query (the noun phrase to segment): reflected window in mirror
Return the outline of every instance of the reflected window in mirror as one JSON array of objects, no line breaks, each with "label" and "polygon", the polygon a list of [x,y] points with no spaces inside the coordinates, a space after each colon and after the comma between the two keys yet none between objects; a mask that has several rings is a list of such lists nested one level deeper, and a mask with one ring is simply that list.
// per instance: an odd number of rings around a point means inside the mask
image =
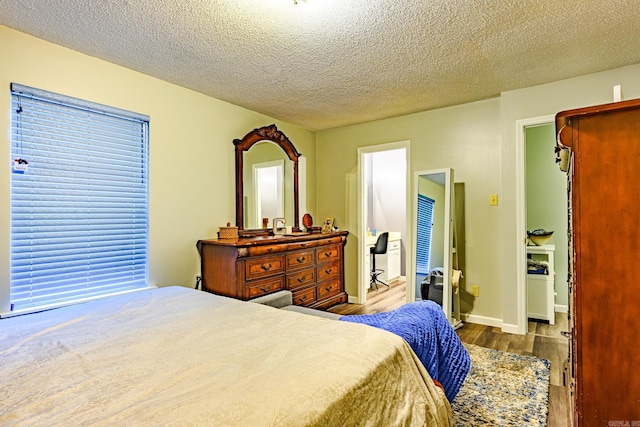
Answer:
[{"label": "reflected window in mirror", "polygon": [[252,215],[247,213],[244,217],[253,218],[253,221],[249,221],[249,227],[254,228],[258,228],[263,222],[263,218],[268,225],[270,219],[284,216],[283,182],[284,168],[284,161],[275,161],[256,164],[253,165],[253,189],[254,191],[253,204],[248,202],[245,205],[249,211],[255,205],[255,211]]},{"label": "reflected window in mirror", "polygon": [[427,275],[430,270],[430,266],[433,218],[433,213],[435,200],[418,193],[417,222],[417,237],[416,260],[416,272],[421,275]]},{"label": "reflected window in mirror", "polygon": [[256,144],[249,150],[243,153],[244,163],[244,187],[243,191],[244,203],[244,215],[245,221],[244,228],[250,229],[261,228],[263,218],[268,218],[268,227],[272,226],[273,217],[285,217],[287,225],[294,223],[293,188],[293,164],[288,158],[285,152],[277,145],[267,140]]}]

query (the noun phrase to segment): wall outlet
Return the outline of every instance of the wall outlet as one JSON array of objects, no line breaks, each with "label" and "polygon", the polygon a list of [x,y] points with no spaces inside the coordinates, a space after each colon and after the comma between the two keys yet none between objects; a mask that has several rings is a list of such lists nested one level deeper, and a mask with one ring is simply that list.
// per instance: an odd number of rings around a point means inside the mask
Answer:
[{"label": "wall outlet", "polygon": [[490,197],[490,206],[497,206],[498,204],[498,195],[496,194],[491,194]]},{"label": "wall outlet", "polygon": [[479,295],[479,286],[477,285],[473,285],[471,288],[471,292],[473,296],[478,297]]}]

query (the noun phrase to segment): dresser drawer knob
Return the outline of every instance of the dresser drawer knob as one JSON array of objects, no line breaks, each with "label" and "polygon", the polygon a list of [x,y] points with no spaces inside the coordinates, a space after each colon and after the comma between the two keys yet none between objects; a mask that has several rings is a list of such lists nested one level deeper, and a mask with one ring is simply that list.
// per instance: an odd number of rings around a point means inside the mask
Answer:
[{"label": "dresser drawer knob", "polygon": [[327,269],[326,268],[325,273],[328,274],[332,273],[333,270],[331,269]]},{"label": "dresser drawer knob", "polygon": [[326,252],[325,251],[324,256],[328,258],[329,257],[331,257],[332,253],[330,252]]},{"label": "dresser drawer knob", "polygon": [[270,263],[268,264],[262,264],[261,267],[263,270],[268,271],[272,268],[272,264]]},{"label": "dresser drawer knob", "polygon": [[264,286],[266,287],[261,287],[260,289],[261,291],[266,293],[267,292],[270,290],[270,286]]},{"label": "dresser drawer knob", "polygon": [[296,279],[298,280],[297,281],[300,283],[304,282],[305,278],[304,277],[300,277]]},{"label": "dresser drawer knob", "polygon": [[324,289],[328,292],[329,292],[333,290],[333,287],[332,286],[328,286]]},{"label": "dresser drawer knob", "polygon": [[269,247],[268,250],[268,252],[273,252],[274,250],[274,248],[273,247]]},{"label": "dresser drawer knob", "polygon": [[306,259],[307,258],[303,256],[298,258],[295,260],[299,263],[303,263]]}]

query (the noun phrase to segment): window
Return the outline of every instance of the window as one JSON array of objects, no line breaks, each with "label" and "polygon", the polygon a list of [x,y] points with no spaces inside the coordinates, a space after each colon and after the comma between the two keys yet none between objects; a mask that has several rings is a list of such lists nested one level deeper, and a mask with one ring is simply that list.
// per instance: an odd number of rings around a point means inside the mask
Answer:
[{"label": "window", "polygon": [[430,270],[430,259],[431,237],[433,222],[433,209],[435,201],[428,197],[418,194],[417,221],[417,239],[416,262],[416,272],[420,274],[428,274]]},{"label": "window", "polygon": [[12,84],[11,151],[13,170],[11,177],[11,256],[10,289],[11,309],[13,314],[46,309],[86,299],[148,287],[148,135],[149,117],[20,85]]}]

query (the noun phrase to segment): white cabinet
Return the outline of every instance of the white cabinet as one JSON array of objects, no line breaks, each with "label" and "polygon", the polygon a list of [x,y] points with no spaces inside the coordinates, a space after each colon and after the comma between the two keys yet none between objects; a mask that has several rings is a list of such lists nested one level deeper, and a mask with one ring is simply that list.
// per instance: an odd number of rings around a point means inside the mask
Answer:
[{"label": "white cabinet", "polygon": [[534,259],[546,262],[548,266],[547,274],[527,274],[527,314],[529,318],[545,320],[548,320],[551,325],[555,324],[555,298],[554,283],[555,279],[554,258],[555,245],[544,245],[540,246],[527,246],[527,254],[532,256]]},{"label": "white cabinet", "polygon": [[400,277],[401,273],[401,247],[400,240],[397,240],[388,242],[387,263],[385,270],[386,275],[385,278],[386,280],[391,281],[396,279]]},{"label": "white cabinet", "polygon": [[[387,249],[387,253],[382,255],[376,255],[376,268],[384,270],[384,272],[379,277],[380,280],[384,282],[389,282],[398,279],[401,275],[401,232],[389,232],[389,237]],[[371,255],[369,254],[370,248],[374,246],[377,240],[377,236],[368,236],[366,242],[366,256],[365,265],[366,271],[370,272],[372,265]],[[370,273],[367,277],[370,282]],[[371,286],[368,283],[367,288]]]}]

